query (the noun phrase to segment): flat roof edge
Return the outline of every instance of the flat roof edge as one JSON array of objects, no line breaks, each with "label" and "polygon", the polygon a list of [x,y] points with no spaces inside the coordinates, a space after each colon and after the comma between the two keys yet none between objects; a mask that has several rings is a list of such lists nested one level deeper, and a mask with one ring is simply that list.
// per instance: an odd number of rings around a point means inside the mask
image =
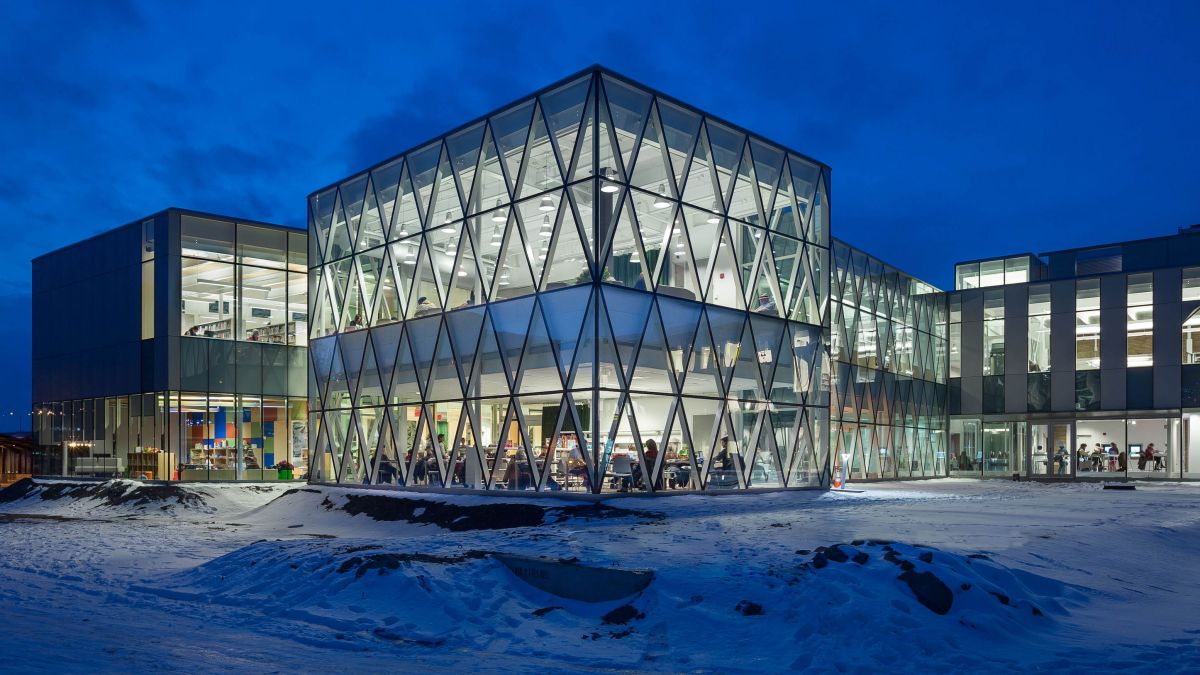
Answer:
[{"label": "flat roof edge", "polygon": [[172,212],[182,215],[187,215],[231,221],[238,223],[307,234],[307,228],[299,227],[268,222],[172,206],[145,215],[125,223],[112,227],[38,255],[30,259],[31,263],[66,251],[117,231]]},{"label": "flat roof edge", "polygon": [[653,95],[671,103],[701,114],[705,117],[742,133],[749,137],[778,147],[784,151],[817,165],[824,170],[832,172],[831,166],[806,154],[756,132],[751,131],[722,117],[709,112],[632,78],[599,64],[594,64],[563,77],[530,93],[519,96],[485,113],[394,154],[364,168],[355,171],[309,192],[306,196],[306,203],[315,195],[333,188],[350,179],[373,171],[406,155],[468,128],[523,102],[538,97],[572,81],[591,74],[607,75],[642,89]]}]

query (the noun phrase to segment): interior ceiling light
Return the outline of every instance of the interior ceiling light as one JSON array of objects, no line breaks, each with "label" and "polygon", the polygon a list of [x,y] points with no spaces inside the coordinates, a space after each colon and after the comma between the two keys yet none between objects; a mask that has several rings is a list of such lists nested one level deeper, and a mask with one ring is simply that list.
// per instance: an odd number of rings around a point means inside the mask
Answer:
[{"label": "interior ceiling light", "polygon": [[[706,221],[709,224],[718,224],[720,220],[719,216],[714,213],[709,215]],[[720,210],[717,202],[714,201],[712,208],[713,211],[718,211]]]},{"label": "interior ceiling light", "polygon": [[608,167],[601,167],[601,173],[602,181],[600,189],[601,192],[611,194],[619,191],[619,186],[612,182],[607,182],[615,180],[615,170]]},{"label": "interior ceiling light", "polygon": [[449,224],[452,220],[451,212],[447,211],[444,218],[444,224]]},{"label": "interior ceiling light", "polygon": [[492,222],[501,223],[506,222],[506,217],[504,213],[501,209],[501,199],[496,199],[496,210],[491,217]]},{"label": "interior ceiling light", "polygon": [[545,237],[549,237],[552,233],[552,227],[548,214],[543,219],[540,231],[541,236]]},{"label": "interior ceiling light", "polygon": [[548,195],[544,195],[540,201],[539,206],[539,210],[544,211],[551,211],[555,209],[555,205],[553,199]]},{"label": "interior ceiling light", "polygon": [[669,207],[670,204],[665,193],[665,184],[660,183],[658,190],[658,193],[653,204],[654,207],[660,209]]},{"label": "interior ceiling light", "polygon": [[636,247],[631,254],[629,260],[630,263],[639,263],[640,259]]}]

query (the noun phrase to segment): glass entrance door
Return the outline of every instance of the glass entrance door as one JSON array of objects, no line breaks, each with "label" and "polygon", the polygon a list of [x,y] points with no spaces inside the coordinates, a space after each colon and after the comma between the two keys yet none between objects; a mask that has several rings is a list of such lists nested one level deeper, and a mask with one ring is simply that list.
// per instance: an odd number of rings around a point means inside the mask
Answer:
[{"label": "glass entrance door", "polygon": [[1030,452],[1029,475],[1058,476],[1063,477],[1074,476],[1076,470],[1074,459],[1076,454],[1072,445],[1073,423],[1068,421],[1060,422],[1036,423],[1030,425]]},{"label": "glass entrance door", "polygon": [[1006,422],[994,423],[988,422],[983,424],[983,436],[982,469],[983,475],[1000,476],[1011,476],[1023,473],[1023,460],[1025,456],[1025,422]]}]

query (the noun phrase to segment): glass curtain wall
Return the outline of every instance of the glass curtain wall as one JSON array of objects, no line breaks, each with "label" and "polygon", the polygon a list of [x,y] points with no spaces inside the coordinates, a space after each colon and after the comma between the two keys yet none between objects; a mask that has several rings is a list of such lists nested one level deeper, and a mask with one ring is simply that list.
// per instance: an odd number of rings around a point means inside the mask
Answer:
[{"label": "glass curtain wall", "polygon": [[181,331],[187,336],[288,345],[304,345],[307,339],[307,322],[305,233],[238,223],[184,214],[180,216],[181,246]]},{"label": "glass curtain wall", "polygon": [[[44,430],[41,438],[67,449],[66,463],[53,469],[64,475],[98,475],[149,480],[286,480],[306,475],[308,464],[308,438],[305,399],[178,392],[163,392],[97,399],[47,403],[34,407]],[[281,471],[277,466],[286,462],[295,468]]]},{"label": "glass curtain wall", "polygon": [[320,481],[520,490],[641,491],[816,486],[828,477],[828,365],[829,194],[826,168],[606,73],[592,73],[532,97],[310,198],[310,356],[315,377],[310,402],[320,455],[313,474]]},{"label": "glass curtain wall", "polygon": [[835,239],[831,335],[831,353],[833,357],[831,410],[833,430],[831,442],[835,474],[839,472],[844,457],[850,478],[889,478],[945,475],[945,432],[948,343],[946,294]]}]

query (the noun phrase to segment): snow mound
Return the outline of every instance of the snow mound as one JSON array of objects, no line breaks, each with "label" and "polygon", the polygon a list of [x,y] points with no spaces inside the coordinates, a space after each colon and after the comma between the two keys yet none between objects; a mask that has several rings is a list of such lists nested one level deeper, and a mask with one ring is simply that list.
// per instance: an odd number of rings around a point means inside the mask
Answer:
[{"label": "snow mound", "polygon": [[259,541],[195,568],[166,578],[160,585],[135,587],[137,591],[178,599],[256,609],[265,615],[301,621],[329,628],[334,639],[364,638],[395,644],[550,654],[555,648],[545,637],[556,633],[556,639],[591,645],[587,658],[604,662],[612,660],[611,650],[596,646],[590,636],[602,627],[622,629],[623,624],[645,615],[628,604],[630,599],[603,603],[586,603],[555,597],[529,586],[485,550],[463,549],[434,553],[409,551],[380,540],[294,540]]},{"label": "snow mound", "polygon": [[[331,640],[390,643],[417,649],[436,648],[561,658],[563,654],[594,667],[645,670],[823,670],[827,668],[956,669],[985,660],[999,670],[1015,667],[1032,655],[1049,656],[1061,648],[1050,638],[1071,605],[1084,602],[1082,591],[1062,583],[998,564],[982,555],[961,555],[922,546],[865,540],[800,552],[783,566],[729,570],[729,560],[691,561],[657,570],[655,581],[643,592],[614,602],[584,603],[553,596],[527,585],[486,551],[431,537],[415,552],[401,540],[361,539],[300,539],[258,542],[139,590],[181,600],[226,604],[328,628]],[[474,541],[503,546],[503,537],[490,541],[480,532]]]},{"label": "snow mound", "polygon": [[246,484],[154,483],[120,479],[101,481],[26,478],[0,491],[0,510],[10,513],[28,513],[66,518],[159,514],[171,516],[189,513],[210,515],[230,511],[243,511],[260,505],[284,491],[285,487],[268,484]]}]

